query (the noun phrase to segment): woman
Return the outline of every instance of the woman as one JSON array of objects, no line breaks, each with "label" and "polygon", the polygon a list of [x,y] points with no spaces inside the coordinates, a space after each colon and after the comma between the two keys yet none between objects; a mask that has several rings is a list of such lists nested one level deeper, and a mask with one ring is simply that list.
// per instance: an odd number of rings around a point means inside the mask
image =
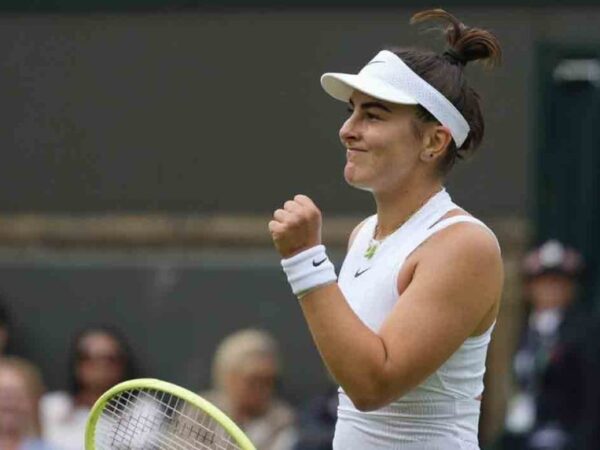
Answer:
[{"label": "woman", "polygon": [[477,94],[468,86],[462,70],[469,61],[485,60],[494,65],[502,56],[497,39],[487,31],[469,28],[443,10],[429,10],[413,16],[413,23],[436,18],[450,23],[445,32],[449,48],[442,54],[410,49],[383,50],[356,75],[328,73],[321,78],[323,89],[335,98],[348,102],[350,115],[338,133],[347,155],[344,176],[349,185],[372,192],[377,213],[360,223],[350,236],[349,249],[338,279],[321,243],[321,212],[307,196],[297,195],[276,211],[268,226],[293,291],[301,300],[300,304],[320,355],[340,386],[334,448],[339,450],[412,449],[478,449],[477,431],[487,348],[499,306],[503,276],[499,246],[494,235],[485,225],[454,204],[443,187],[444,177],[458,158],[476,149],[483,137],[484,125]]},{"label": "woman", "polygon": [[228,336],[219,345],[215,353],[213,364],[213,390],[202,395],[226,412],[245,432],[257,448],[263,450],[289,450],[295,440],[295,414],[289,405],[276,397],[276,381],[279,377],[280,367],[278,345],[272,336],[263,330],[251,329],[242,329]]},{"label": "woman", "polygon": [[108,389],[118,383],[127,379],[136,378],[132,354],[126,341],[115,329],[105,326],[92,326],[83,330],[74,338],[69,365],[71,373],[70,388],[69,392],[61,391],[48,393],[42,400],[42,416],[44,435],[49,442],[64,450],[83,450],[85,427],[90,409],[98,398]]},{"label": "woman", "polygon": [[38,408],[39,400],[44,388],[41,375],[35,366],[22,358],[12,356],[0,358],[0,450],[50,450],[51,448],[40,439],[39,413]]}]

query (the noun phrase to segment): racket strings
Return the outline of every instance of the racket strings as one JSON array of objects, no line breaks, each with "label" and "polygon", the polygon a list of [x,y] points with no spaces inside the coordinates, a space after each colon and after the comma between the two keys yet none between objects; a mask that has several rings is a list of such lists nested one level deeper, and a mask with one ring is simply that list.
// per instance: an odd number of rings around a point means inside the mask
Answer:
[{"label": "racket strings", "polygon": [[95,438],[97,450],[237,450],[241,449],[220,424],[204,411],[178,397],[165,392],[148,389],[138,389],[122,392],[108,401],[97,425]]}]

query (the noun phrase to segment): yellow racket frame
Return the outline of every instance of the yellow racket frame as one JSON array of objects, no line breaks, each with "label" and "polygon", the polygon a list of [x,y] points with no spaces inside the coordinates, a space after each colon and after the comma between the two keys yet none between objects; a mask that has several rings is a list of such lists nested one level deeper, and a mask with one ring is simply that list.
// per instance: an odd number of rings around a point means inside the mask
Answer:
[{"label": "yellow racket frame", "polygon": [[211,403],[200,396],[182,387],[171,383],[156,379],[142,378],[144,379],[135,379],[126,381],[114,386],[102,395],[93,406],[87,421],[85,436],[85,446],[86,450],[96,450],[94,439],[96,424],[100,417],[103,410],[110,399],[116,395],[124,391],[138,389],[151,389],[164,392],[183,399],[202,410],[222,426],[232,437],[238,446],[243,450],[257,450],[241,429],[223,412]]}]

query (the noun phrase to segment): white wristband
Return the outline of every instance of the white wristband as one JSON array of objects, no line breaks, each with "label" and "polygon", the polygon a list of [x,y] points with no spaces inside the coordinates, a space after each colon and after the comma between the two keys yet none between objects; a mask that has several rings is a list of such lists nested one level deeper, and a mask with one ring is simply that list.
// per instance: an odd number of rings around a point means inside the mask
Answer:
[{"label": "white wristband", "polygon": [[281,260],[281,264],[294,294],[298,296],[301,294],[320,286],[334,282],[338,279],[333,265],[328,258],[323,245],[317,245],[301,252],[289,258]]}]

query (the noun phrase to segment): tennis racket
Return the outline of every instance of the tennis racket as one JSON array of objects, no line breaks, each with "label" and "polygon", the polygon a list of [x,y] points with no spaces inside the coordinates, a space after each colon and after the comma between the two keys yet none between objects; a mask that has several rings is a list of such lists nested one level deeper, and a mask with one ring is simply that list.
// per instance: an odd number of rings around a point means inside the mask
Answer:
[{"label": "tennis racket", "polygon": [[201,397],[179,386],[156,379],[135,379],[118,384],[101,396],[92,408],[86,427],[86,450],[256,450],[250,441],[234,422],[215,406]]}]

